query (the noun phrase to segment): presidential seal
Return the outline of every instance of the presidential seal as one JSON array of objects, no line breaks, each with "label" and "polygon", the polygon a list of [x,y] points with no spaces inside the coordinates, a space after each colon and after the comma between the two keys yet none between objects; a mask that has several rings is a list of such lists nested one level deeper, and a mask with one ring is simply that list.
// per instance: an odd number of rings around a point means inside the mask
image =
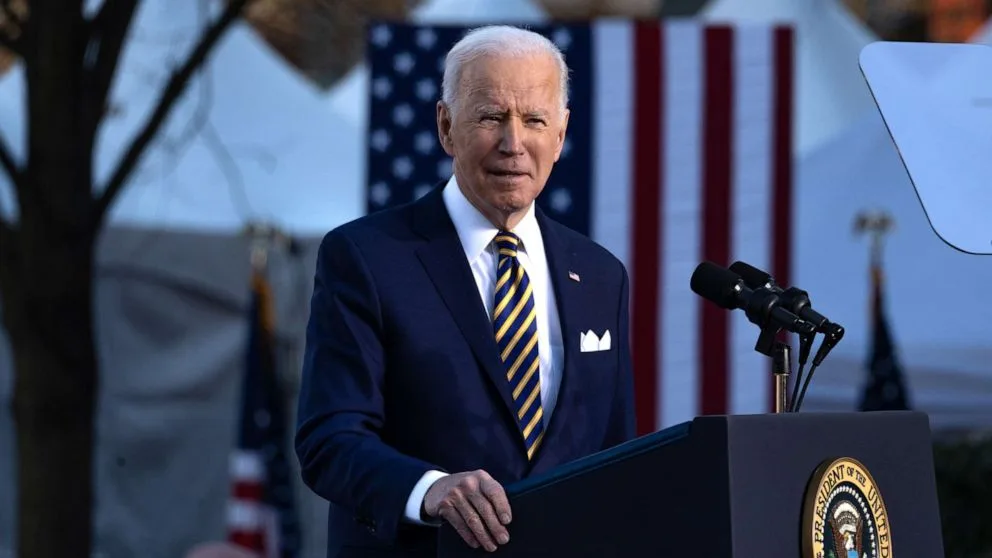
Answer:
[{"label": "presidential seal", "polygon": [[866,467],[854,458],[844,457],[822,463],[815,471],[807,489],[802,518],[803,558],[892,558],[892,545],[888,514],[879,489]]}]

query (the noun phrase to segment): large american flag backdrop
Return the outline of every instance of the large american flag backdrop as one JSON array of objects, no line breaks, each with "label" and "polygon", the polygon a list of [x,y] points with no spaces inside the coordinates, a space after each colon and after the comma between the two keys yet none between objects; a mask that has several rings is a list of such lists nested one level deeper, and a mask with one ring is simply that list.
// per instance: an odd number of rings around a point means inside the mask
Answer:
[{"label": "large american flag backdrop", "polygon": [[[553,40],[563,51],[573,73],[567,146],[538,202],[552,217],[600,242],[624,262],[632,278],[632,342],[639,431],[645,433],[705,414],[768,412],[772,404],[768,359],[753,350],[758,331],[740,312],[728,313],[697,297],[689,289],[690,274],[702,259],[728,265],[737,258],[770,271],[782,285],[789,283],[792,197],[793,32],[790,28],[769,25],[717,26],[691,20],[640,22],[612,20],[579,24],[530,26]],[[445,52],[469,27],[377,24],[369,30],[370,92],[367,210],[371,212],[414,200],[451,174],[451,162],[438,143],[435,120]]]}]

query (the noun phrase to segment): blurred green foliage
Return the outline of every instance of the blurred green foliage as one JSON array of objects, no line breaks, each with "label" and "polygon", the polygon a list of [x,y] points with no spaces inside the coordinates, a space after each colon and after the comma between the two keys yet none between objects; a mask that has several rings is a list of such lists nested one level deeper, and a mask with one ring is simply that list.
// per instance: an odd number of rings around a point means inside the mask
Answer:
[{"label": "blurred green foliage", "polygon": [[992,558],[992,435],[961,435],[936,438],[934,445],[934,463],[942,523],[943,537],[946,558]]}]

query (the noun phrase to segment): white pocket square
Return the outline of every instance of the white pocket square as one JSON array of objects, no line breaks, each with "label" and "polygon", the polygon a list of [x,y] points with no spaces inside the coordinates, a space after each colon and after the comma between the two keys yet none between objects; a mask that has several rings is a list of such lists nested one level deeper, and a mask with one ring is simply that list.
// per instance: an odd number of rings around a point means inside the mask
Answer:
[{"label": "white pocket square", "polygon": [[605,351],[610,350],[611,344],[610,330],[606,330],[601,336],[597,336],[591,329],[586,332],[580,332],[580,352],[588,352]]}]

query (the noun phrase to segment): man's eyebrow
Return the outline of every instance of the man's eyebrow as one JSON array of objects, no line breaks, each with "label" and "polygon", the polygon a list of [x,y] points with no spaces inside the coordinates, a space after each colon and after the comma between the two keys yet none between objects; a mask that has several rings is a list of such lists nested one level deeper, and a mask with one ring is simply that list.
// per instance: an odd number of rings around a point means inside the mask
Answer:
[{"label": "man's eyebrow", "polygon": [[476,107],[475,112],[481,114],[487,114],[500,113],[504,112],[503,109],[496,105],[492,104],[481,104]]}]

